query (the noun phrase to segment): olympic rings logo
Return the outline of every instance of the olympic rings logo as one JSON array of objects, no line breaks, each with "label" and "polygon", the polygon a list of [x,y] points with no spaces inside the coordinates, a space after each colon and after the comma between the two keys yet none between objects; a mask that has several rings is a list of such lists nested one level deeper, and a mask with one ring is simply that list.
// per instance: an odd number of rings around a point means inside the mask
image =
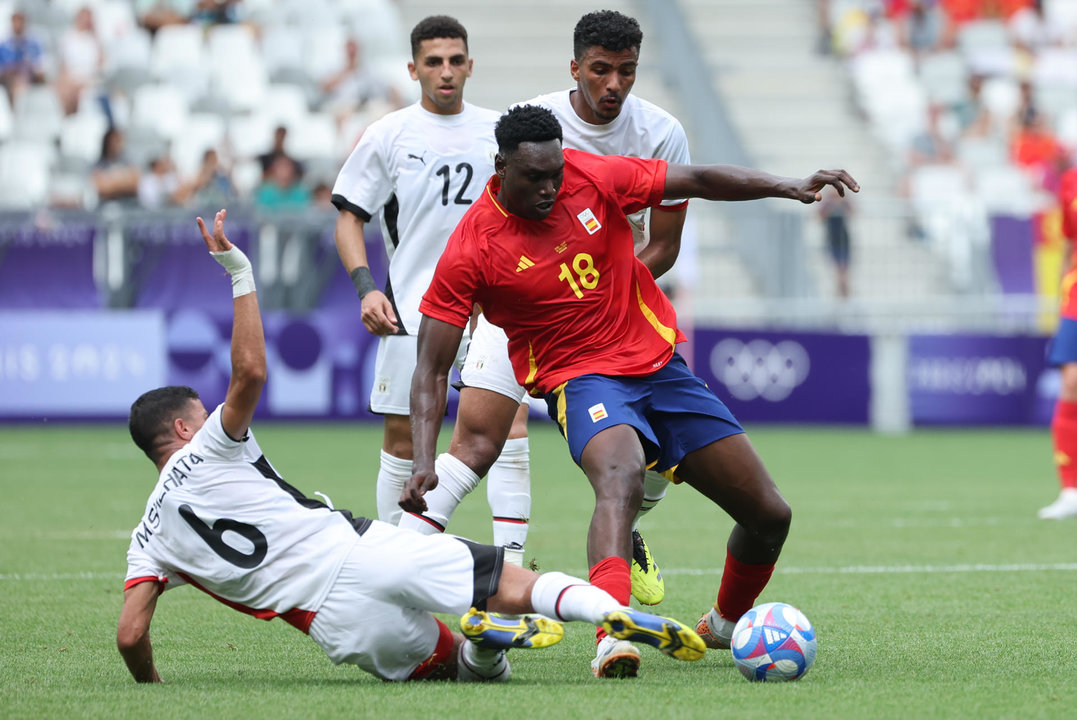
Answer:
[{"label": "olympic rings logo", "polygon": [[802,345],[795,341],[787,340],[774,343],[759,338],[746,343],[738,339],[724,339],[714,346],[710,355],[710,367],[715,377],[724,384],[733,397],[742,401],[750,401],[759,398],[772,402],[784,401],[808,376],[810,368],[809,354]]}]

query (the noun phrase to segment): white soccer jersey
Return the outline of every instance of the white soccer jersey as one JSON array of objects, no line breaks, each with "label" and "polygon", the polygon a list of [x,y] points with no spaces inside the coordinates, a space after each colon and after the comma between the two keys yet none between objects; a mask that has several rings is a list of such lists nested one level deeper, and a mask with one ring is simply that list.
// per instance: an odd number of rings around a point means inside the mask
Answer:
[{"label": "white soccer jersey", "polygon": [[143,518],[131,535],[125,588],[149,579],[165,582],[165,588],[191,583],[242,611],[267,619],[280,615],[304,629],[322,603],[366,521],[357,521],[358,531],[348,517],[304,496],[283,481],[265,458],[252,434],[238,443],[224,432],[219,405],[191,441],[169,459],[148,501]]},{"label": "white soccer jersey", "polygon": [[[519,104],[539,105],[549,109],[555,114],[562,127],[564,147],[575,149],[602,155],[620,155],[633,157],[662,159],[670,163],[689,164],[690,158],[686,135],[679,121],[669,113],[654,104],[630,94],[626,99],[618,116],[610,122],[602,125],[593,125],[582,120],[572,107],[570,97],[574,89],[541,95]],[[684,204],[684,199],[663,200],[664,205]]]},{"label": "white soccer jersey", "polygon": [[370,125],[341,169],[333,189],[333,201],[338,209],[348,209],[366,221],[382,210],[382,227],[390,263],[386,293],[393,301],[404,333],[416,335],[420,322],[419,304],[452,231],[492,175],[496,144],[493,130],[500,113],[464,103],[462,112],[454,115],[436,115],[415,104],[387,115]]}]

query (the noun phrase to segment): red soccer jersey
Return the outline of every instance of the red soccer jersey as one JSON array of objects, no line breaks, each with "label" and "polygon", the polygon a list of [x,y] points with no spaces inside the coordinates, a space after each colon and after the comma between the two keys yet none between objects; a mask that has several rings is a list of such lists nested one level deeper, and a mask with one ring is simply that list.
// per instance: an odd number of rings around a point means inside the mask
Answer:
[{"label": "red soccer jersey", "polygon": [[1071,168],[1061,175],[1058,194],[1062,218],[1062,233],[1069,242],[1070,265],[1063,277],[1061,285],[1061,316],[1070,319],[1077,319],[1077,168]]},{"label": "red soccer jersey", "polygon": [[496,176],[489,181],[481,197],[466,214],[450,238],[419,309],[424,315],[464,328],[476,302],[491,322],[503,328],[509,339],[509,354],[518,381],[532,393],[544,393],[575,377],[591,373],[637,377],[653,373],[670,361],[676,343],[686,339],[676,326],[676,315],[670,303],[658,288],[646,267],[634,257],[632,232],[625,215],[662,201],[667,164],[662,160],[601,156],[565,149],[564,180],[551,213],[541,221],[527,220],[508,213],[495,198],[500,185]]}]

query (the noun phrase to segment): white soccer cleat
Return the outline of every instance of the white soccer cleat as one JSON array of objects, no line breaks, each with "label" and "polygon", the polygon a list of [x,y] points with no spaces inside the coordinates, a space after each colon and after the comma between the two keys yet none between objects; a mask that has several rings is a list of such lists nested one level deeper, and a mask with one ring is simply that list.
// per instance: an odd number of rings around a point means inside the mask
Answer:
[{"label": "white soccer cleat", "polygon": [[1041,519],[1064,519],[1077,517],[1077,489],[1071,488],[1064,488],[1056,501],[1038,511],[1038,517]]},{"label": "white soccer cleat", "polygon": [[622,678],[637,677],[640,662],[640,654],[638,649],[630,642],[607,635],[598,643],[596,657],[591,663],[593,675],[599,678]]},{"label": "white soccer cleat", "polygon": [[703,615],[697,623],[695,631],[701,637],[708,648],[715,649],[730,649],[731,641],[735,623],[722,617],[715,609],[711,608],[707,613]]}]

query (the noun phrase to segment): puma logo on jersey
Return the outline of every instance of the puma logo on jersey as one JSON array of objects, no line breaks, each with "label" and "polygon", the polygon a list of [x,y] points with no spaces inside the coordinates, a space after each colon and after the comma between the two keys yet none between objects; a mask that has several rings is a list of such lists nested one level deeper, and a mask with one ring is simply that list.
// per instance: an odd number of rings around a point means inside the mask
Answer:
[{"label": "puma logo on jersey", "polygon": [[421,155],[417,155],[409,153],[407,156],[408,159],[414,159],[420,161],[425,167],[425,160],[424,158],[425,152]]},{"label": "puma logo on jersey", "polygon": [[592,235],[602,227],[591,209],[589,207],[577,215],[577,217],[587,232]]},{"label": "puma logo on jersey", "polygon": [[517,274],[522,271],[534,266],[534,262],[525,256],[521,256],[520,260],[516,269]]}]

